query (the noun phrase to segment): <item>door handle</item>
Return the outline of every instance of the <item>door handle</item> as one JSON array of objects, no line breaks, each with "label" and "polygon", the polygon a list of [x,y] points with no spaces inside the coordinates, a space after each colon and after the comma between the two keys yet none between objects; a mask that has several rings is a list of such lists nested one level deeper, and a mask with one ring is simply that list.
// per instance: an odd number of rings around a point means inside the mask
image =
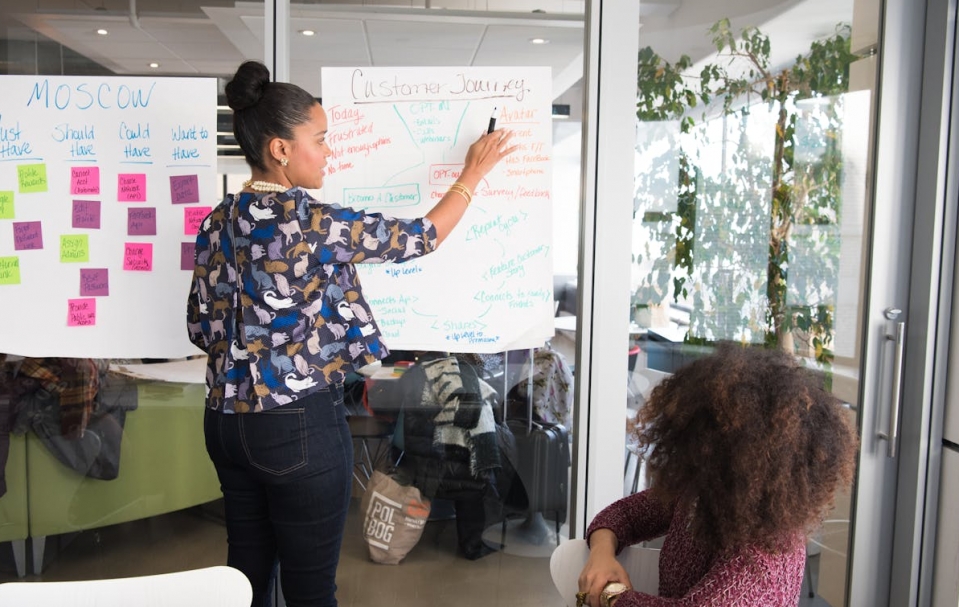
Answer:
[{"label": "door handle", "polygon": [[[888,432],[879,432],[878,437],[888,441],[888,450],[887,455],[890,459],[896,457],[899,430],[899,422],[902,390],[903,362],[905,339],[905,322],[901,321],[895,324],[895,334],[885,334],[886,341],[893,341],[895,345],[895,352],[893,364],[892,391],[890,402],[890,408]],[[887,319],[896,320],[902,311],[895,308],[887,308],[884,313]]]}]

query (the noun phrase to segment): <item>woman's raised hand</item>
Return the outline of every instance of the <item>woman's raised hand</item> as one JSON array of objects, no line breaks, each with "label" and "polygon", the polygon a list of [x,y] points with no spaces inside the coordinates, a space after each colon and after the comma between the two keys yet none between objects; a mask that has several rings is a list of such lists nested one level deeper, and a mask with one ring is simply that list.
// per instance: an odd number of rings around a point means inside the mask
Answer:
[{"label": "woman's raised hand", "polygon": [[472,188],[491,170],[504,158],[519,149],[519,145],[509,145],[513,134],[512,130],[498,129],[490,133],[481,135],[470,147],[465,157],[463,172],[460,179]]}]

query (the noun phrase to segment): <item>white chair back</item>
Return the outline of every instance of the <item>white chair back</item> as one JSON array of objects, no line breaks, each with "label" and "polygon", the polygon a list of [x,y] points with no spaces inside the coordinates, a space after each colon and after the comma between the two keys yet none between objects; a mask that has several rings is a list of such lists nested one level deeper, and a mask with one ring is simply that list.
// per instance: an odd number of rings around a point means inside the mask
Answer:
[{"label": "white chair back", "polygon": [[141,607],[175,606],[180,607],[249,607],[252,600],[252,589],[249,581],[244,574],[233,568],[225,566],[215,566],[202,569],[156,575],[111,579],[58,582],[13,582],[0,584],[0,605],[22,607],[83,607],[87,606],[106,607],[128,607],[134,605]]},{"label": "white chair back", "polygon": [[[578,578],[589,556],[589,550],[585,540],[575,539],[563,542],[553,551],[550,561],[550,570],[554,584],[568,607],[575,607],[576,603],[575,595],[578,591]],[[629,546],[620,552],[617,558],[626,570],[633,588],[638,591],[653,595],[658,594],[659,566],[659,550],[637,546]]]}]

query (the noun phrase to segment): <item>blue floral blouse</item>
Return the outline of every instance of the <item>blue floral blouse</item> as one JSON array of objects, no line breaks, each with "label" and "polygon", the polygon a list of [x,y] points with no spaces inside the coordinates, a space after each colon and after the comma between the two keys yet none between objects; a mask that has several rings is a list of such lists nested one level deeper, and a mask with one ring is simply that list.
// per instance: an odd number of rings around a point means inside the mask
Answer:
[{"label": "blue floral blouse", "polygon": [[362,292],[354,263],[400,262],[432,252],[436,247],[436,229],[428,219],[399,219],[318,202],[304,190],[295,188],[283,193],[228,195],[203,221],[196,240],[194,273],[187,309],[189,339],[208,354],[207,379],[207,407],[227,413],[257,412],[274,408],[343,380],[346,373],[387,356],[388,352]]}]

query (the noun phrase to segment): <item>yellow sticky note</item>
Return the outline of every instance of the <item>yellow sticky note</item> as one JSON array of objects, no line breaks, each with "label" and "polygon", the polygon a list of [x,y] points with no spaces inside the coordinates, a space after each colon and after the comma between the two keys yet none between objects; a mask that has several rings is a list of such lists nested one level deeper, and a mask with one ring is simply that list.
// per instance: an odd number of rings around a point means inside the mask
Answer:
[{"label": "yellow sticky note", "polygon": [[88,235],[84,234],[78,235],[61,235],[60,240],[60,259],[61,263],[85,262],[89,261],[89,248]]},{"label": "yellow sticky note", "polygon": [[14,208],[14,191],[0,191],[0,219],[12,219],[15,217]]},{"label": "yellow sticky note", "polygon": [[19,258],[15,256],[11,257],[0,257],[0,285],[17,284],[21,282],[20,277]]},{"label": "yellow sticky note", "polygon": [[27,165],[18,165],[19,193],[25,193],[46,192],[48,188],[46,164],[29,164]]}]

